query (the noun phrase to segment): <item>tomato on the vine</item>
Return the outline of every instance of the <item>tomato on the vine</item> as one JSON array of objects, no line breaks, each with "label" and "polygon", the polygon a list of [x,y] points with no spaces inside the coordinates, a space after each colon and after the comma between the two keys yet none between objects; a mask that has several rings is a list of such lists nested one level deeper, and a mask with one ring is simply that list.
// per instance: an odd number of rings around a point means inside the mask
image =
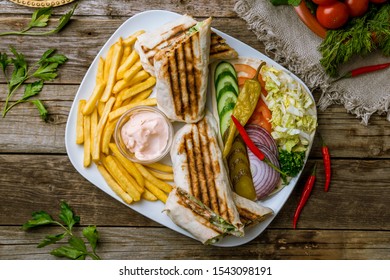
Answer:
[{"label": "tomato on the vine", "polygon": [[366,13],[367,9],[368,11],[369,0],[347,0],[344,2],[347,6],[349,11],[350,16],[352,17],[356,17],[361,16]]},{"label": "tomato on the vine", "polygon": [[327,5],[332,4],[338,1],[339,0],[313,0],[311,1],[318,5]]},{"label": "tomato on the vine", "polygon": [[349,16],[349,12],[348,8],[344,3],[340,2],[336,2],[336,3],[324,6],[323,5],[319,5],[316,12],[316,16],[319,23],[324,27],[330,29],[336,29],[342,27],[348,20]]}]

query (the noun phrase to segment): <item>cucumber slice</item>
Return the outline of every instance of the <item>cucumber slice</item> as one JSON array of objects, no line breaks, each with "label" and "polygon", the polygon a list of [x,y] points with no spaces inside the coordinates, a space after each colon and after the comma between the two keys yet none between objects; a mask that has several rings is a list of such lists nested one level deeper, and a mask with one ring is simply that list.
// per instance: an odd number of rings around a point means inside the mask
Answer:
[{"label": "cucumber slice", "polygon": [[229,103],[225,105],[221,111],[220,118],[220,125],[221,135],[223,136],[225,132],[229,127],[231,122],[231,117],[233,110],[235,106],[235,103]]},{"label": "cucumber slice", "polygon": [[233,74],[229,71],[225,71],[220,74],[219,75],[216,80],[216,89],[217,95],[218,97],[218,93],[227,85],[230,84],[234,89],[238,96],[239,91],[238,84],[238,83],[236,79]]},{"label": "cucumber slice", "polygon": [[215,78],[215,83],[218,77],[222,72],[227,71],[231,72],[237,81],[237,74],[233,65],[230,63],[226,61],[221,61],[217,66],[215,70],[214,76]]},{"label": "cucumber slice", "polygon": [[217,103],[218,101],[221,97],[223,95],[226,93],[231,92],[235,94],[237,97],[238,95],[238,93],[233,85],[229,83],[228,83],[218,92],[217,93]]},{"label": "cucumber slice", "polygon": [[223,109],[227,104],[231,103],[236,104],[237,100],[237,98],[236,94],[232,91],[225,91],[224,93],[220,94],[220,96],[217,102],[218,115],[220,115]]}]

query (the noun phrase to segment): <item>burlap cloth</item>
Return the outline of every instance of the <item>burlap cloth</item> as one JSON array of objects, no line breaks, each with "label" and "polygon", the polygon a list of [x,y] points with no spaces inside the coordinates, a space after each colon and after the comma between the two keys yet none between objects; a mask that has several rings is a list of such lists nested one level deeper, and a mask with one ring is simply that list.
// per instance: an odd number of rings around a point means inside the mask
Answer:
[{"label": "burlap cloth", "polygon": [[[317,49],[322,40],[309,30],[300,20],[292,6],[274,6],[267,0],[238,0],[234,8],[235,12],[248,23],[249,27],[256,35],[258,39],[264,43],[267,52],[273,59],[287,68],[301,78],[311,90],[318,89],[321,95],[317,106],[322,110],[333,104],[343,104],[347,111],[361,119],[363,124],[367,125],[370,117],[373,113],[384,114],[390,122],[390,69],[384,70],[361,76],[343,80],[332,84],[319,63],[321,56]],[[357,57],[340,68],[340,73],[366,65],[372,65],[390,61],[390,58],[386,58],[377,52],[363,58]]]}]

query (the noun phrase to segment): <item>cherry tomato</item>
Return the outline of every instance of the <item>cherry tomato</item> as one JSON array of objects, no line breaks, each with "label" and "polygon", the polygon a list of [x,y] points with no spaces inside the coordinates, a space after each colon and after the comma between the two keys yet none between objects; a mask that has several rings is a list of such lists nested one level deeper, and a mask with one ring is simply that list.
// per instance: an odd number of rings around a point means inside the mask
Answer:
[{"label": "cherry tomato", "polygon": [[369,0],[347,0],[344,2],[347,6],[349,11],[349,15],[352,17],[356,17],[361,16],[366,13],[366,12],[368,9]]},{"label": "cherry tomato", "polygon": [[370,2],[378,4],[387,2],[387,0],[370,0]]},{"label": "cherry tomato", "polygon": [[349,15],[348,7],[343,3],[341,2],[337,2],[335,3],[330,5],[322,6],[323,5],[318,6],[316,13],[316,16],[319,23],[326,28],[331,29],[336,29],[341,27],[348,21]]},{"label": "cherry tomato", "polygon": [[319,5],[329,5],[334,3],[338,1],[339,0],[313,0],[311,1]]}]

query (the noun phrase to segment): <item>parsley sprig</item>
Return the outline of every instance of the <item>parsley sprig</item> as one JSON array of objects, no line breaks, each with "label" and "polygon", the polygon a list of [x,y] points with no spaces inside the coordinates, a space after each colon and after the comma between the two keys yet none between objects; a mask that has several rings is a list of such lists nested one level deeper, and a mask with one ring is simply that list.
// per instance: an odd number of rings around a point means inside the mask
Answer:
[{"label": "parsley sprig", "polygon": [[[5,53],[0,53],[0,66],[5,77],[8,87],[7,94],[2,114],[3,119],[12,108],[21,103],[30,102],[35,105],[39,112],[42,119],[46,121],[47,119],[48,113],[43,103],[38,99],[30,99],[33,97],[38,95],[42,90],[44,82],[54,80],[57,76],[58,67],[67,61],[67,57],[61,54],[56,54],[54,49],[47,50],[37,62],[30,67],[27,62],[23,54],[18,52],[15,48],[11,46],[10,49],[14,57],[10,57]],[[24,93],[18,100],[11,102],[12,97],[23,84],[24,86]],[[13,69],[10,77],[8,77],[9,72],[7,68],[13,64]],[[30,83],[25,83],[32,79],[36,80]]]},{"label": "parsley sprig", "polygon": [[37,247],[40,248],[56,243],[68,236],[68,245],[61,246],[51,251],[50,254],[59,257],[63,257],[76,260],[84,260],[88,256],[94,260],[100,260],[100,257],[96,254],[96,249],[99,236],[96,226],[88,226],[82,230],[82,234],[89,243],[90,250],[88,250],[87,245],[83,239],[75,235],[73,231],[73,227],[80,222],[80,217],[75,215],[69,205],[65,202],[61,202],[59,218],[63,223],[60,222],[53,219],[51,215],[44,211],[40,211],[32,213],[32,219],[25,223],[22,227],[23,231],[29,229],[47,225],[55,225],[60,227],[64,231],[54,235],[48,235],[39,243]]},{"label": "parsley sprig", "polygon": [[52,14],[52,7],[47,7],[38,9],[33,12],[32,16],[30,21],[26,27],[19,31],[12,31],[0,33],[0,36],[13,35],[23,35],[36,36],[49,35],[57,33],[63,28],[65,27],[70,20],[78,4],[75,4],[70,11],[63,15],[59,20],[57,26],[53,29],[47,31],[41,32],[28,32],[32,29],[37,28],[42,28],[47,26]]}]

